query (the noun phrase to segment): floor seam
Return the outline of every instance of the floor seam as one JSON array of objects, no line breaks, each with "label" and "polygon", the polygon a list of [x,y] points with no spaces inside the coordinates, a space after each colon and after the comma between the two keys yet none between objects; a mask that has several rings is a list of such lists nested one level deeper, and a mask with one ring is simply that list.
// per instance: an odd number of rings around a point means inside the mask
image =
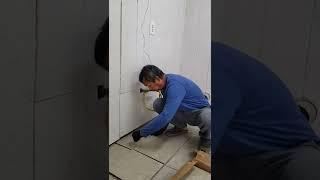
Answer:
[{"label": "floor seam", "polygon": [[165,168],[163,167],[167,167],[169,168],[177,171],[178,170],[169,166],[166,165],[170,162],[170,161],[177,153],[192,137],[189,137],[176,151],[175,153],[174,151],[174,153],[163,165],[152,177],[151,180],[154,179],[155,176],[163,169]]},{"label": "floor seam", "polygon": [[124,145],[116,143],[118,145],[130,150],[134,150],[132,149],[131,149],[128,147]]},{"label": "floor seam", "polygon": [[132,150],[139,153],[140,154],[148,158],[156,161],[162,164],[164,164],[164,163],[146,154],[142,152],[135,149],[131,149],[126,146],[125,146],[121,144],[115,143],[118,144],[120,146],[121,146],[127,149]]},{"label": "floor seam", "polygon": [[170,161],[178,152],[192,137],[189,137],[173,154],[163,165],[151,178],[151,180],[155,178],[158,173],[165,167],[167,167],[173,170],[177,171],[178,170],[172,167],[168,166],[167,166]]},{"label": "floor seam", "polygon": [[167,165],[163,164],[161,168],[152,176],[150,180],[153,180],[158,173]]},{"label": "floor seam", "polygon": [[[193,134],[189,134],[192,135],[188,137],[187,135],[186,140],[177,150],[169,157],[169,159],[164,162],[162,162],[147,154],[146,154],[138,149],[137,149],[134,147],[132,148],[122,144],[118,143],[118,141],[117,141],[114,143],[129,150],[132,150],[144,156],[145,157],[161,164],[161,166],[152,176],[150,180],[154,179],[160,172],[162,170],[166,167],[176,171],[179,170],[173,167],[167,165],[178,153],[193,137]],[[118,176],[116,176],[110,172],[108,173],[115,177],[121,180]]]},{"label": "floor seam", "polygon": [[164,165],[164,163],[146,154],[142,152],[135,149],[132,149],[135,151],[147,157],[148,158],[152,159]]},{"label": "floor seam", "polygon": [[131,150],[133,150],[140,153],[141,154],[158,162],[159,162],[164,165],[168,165],[167,164],[177,153],[191,138],[190,136],[181,146],[177,149],[169,159],[165,162],[164,163],[146,154],[138,150],[134,149]]},{"label": "floor seam", "polygon": [[[182,147],[180,147],[175,151],[177,152],[173,152],[175,153],[166,161],[168,162],[165,162],[165,165],[167,165],[170,161],[177,153],[190,139],[191,141],[192,136],[190,137],[185,141],[187,142],[185,142],[180,146]],[[174,167],[173,169],[175,169]]]},{"label": "floor seam", "polygon": [[110,172],[108,173],[111,174],[111,175],[119,180],[123,180],[122,179]]}]

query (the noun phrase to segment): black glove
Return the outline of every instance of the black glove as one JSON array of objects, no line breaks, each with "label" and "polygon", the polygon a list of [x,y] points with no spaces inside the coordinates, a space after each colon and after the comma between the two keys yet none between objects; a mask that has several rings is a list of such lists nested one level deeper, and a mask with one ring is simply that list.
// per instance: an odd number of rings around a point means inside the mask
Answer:
[{"label": "black glove", "polygon": [[141,137],[140,132],[138,129],[136,132],[135,130],[132,134],[133,139],[135,142],[139,141],[142,136]]}]

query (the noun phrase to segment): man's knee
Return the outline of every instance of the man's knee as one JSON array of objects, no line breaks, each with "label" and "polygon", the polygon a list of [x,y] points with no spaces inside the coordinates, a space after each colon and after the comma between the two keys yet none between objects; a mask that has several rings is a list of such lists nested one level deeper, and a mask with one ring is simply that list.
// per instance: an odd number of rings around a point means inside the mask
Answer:
[{"label": "man's knee", "polygon": [[209,108],[205,108],[200,114],[200,118],[202,122],[205,126],[207,126],[211,128],[211,109]]},{"label": "man's knee", "polygon": [[157,98],[153,103],[153,108],[156,112],[160,114],[162,112],[164,104],[163,106],[163,99],[161,98]]}]

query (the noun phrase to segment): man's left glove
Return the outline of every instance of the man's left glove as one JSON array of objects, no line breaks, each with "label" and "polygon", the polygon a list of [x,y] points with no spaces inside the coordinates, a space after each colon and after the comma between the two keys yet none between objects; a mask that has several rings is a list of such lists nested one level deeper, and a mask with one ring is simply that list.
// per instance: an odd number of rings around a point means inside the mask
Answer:
[{"label": "man's left glove", "polygon": [[133,139],[135,142],[139,141],[142,136],[140,134],[140,130],[136,130],[138,131],[134,131],[132,134]]}]

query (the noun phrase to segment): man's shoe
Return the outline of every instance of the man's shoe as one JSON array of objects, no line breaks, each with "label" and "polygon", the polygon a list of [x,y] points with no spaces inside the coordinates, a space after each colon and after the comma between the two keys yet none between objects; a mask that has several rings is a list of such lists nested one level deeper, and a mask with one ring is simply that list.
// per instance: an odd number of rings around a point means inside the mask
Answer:
[{"label": "man's shoe", "polygon": [[169,129],[165,132],[165,135],[169,137],[172,137],[187,133],[188,132],[187,127],[185,128],[177,128],[175,125],[173,128]]},{"label": "man's shoe", "polygon": [[198,150],[204,151],[205,152],[211,154],[211,140],[200,138]]}]

